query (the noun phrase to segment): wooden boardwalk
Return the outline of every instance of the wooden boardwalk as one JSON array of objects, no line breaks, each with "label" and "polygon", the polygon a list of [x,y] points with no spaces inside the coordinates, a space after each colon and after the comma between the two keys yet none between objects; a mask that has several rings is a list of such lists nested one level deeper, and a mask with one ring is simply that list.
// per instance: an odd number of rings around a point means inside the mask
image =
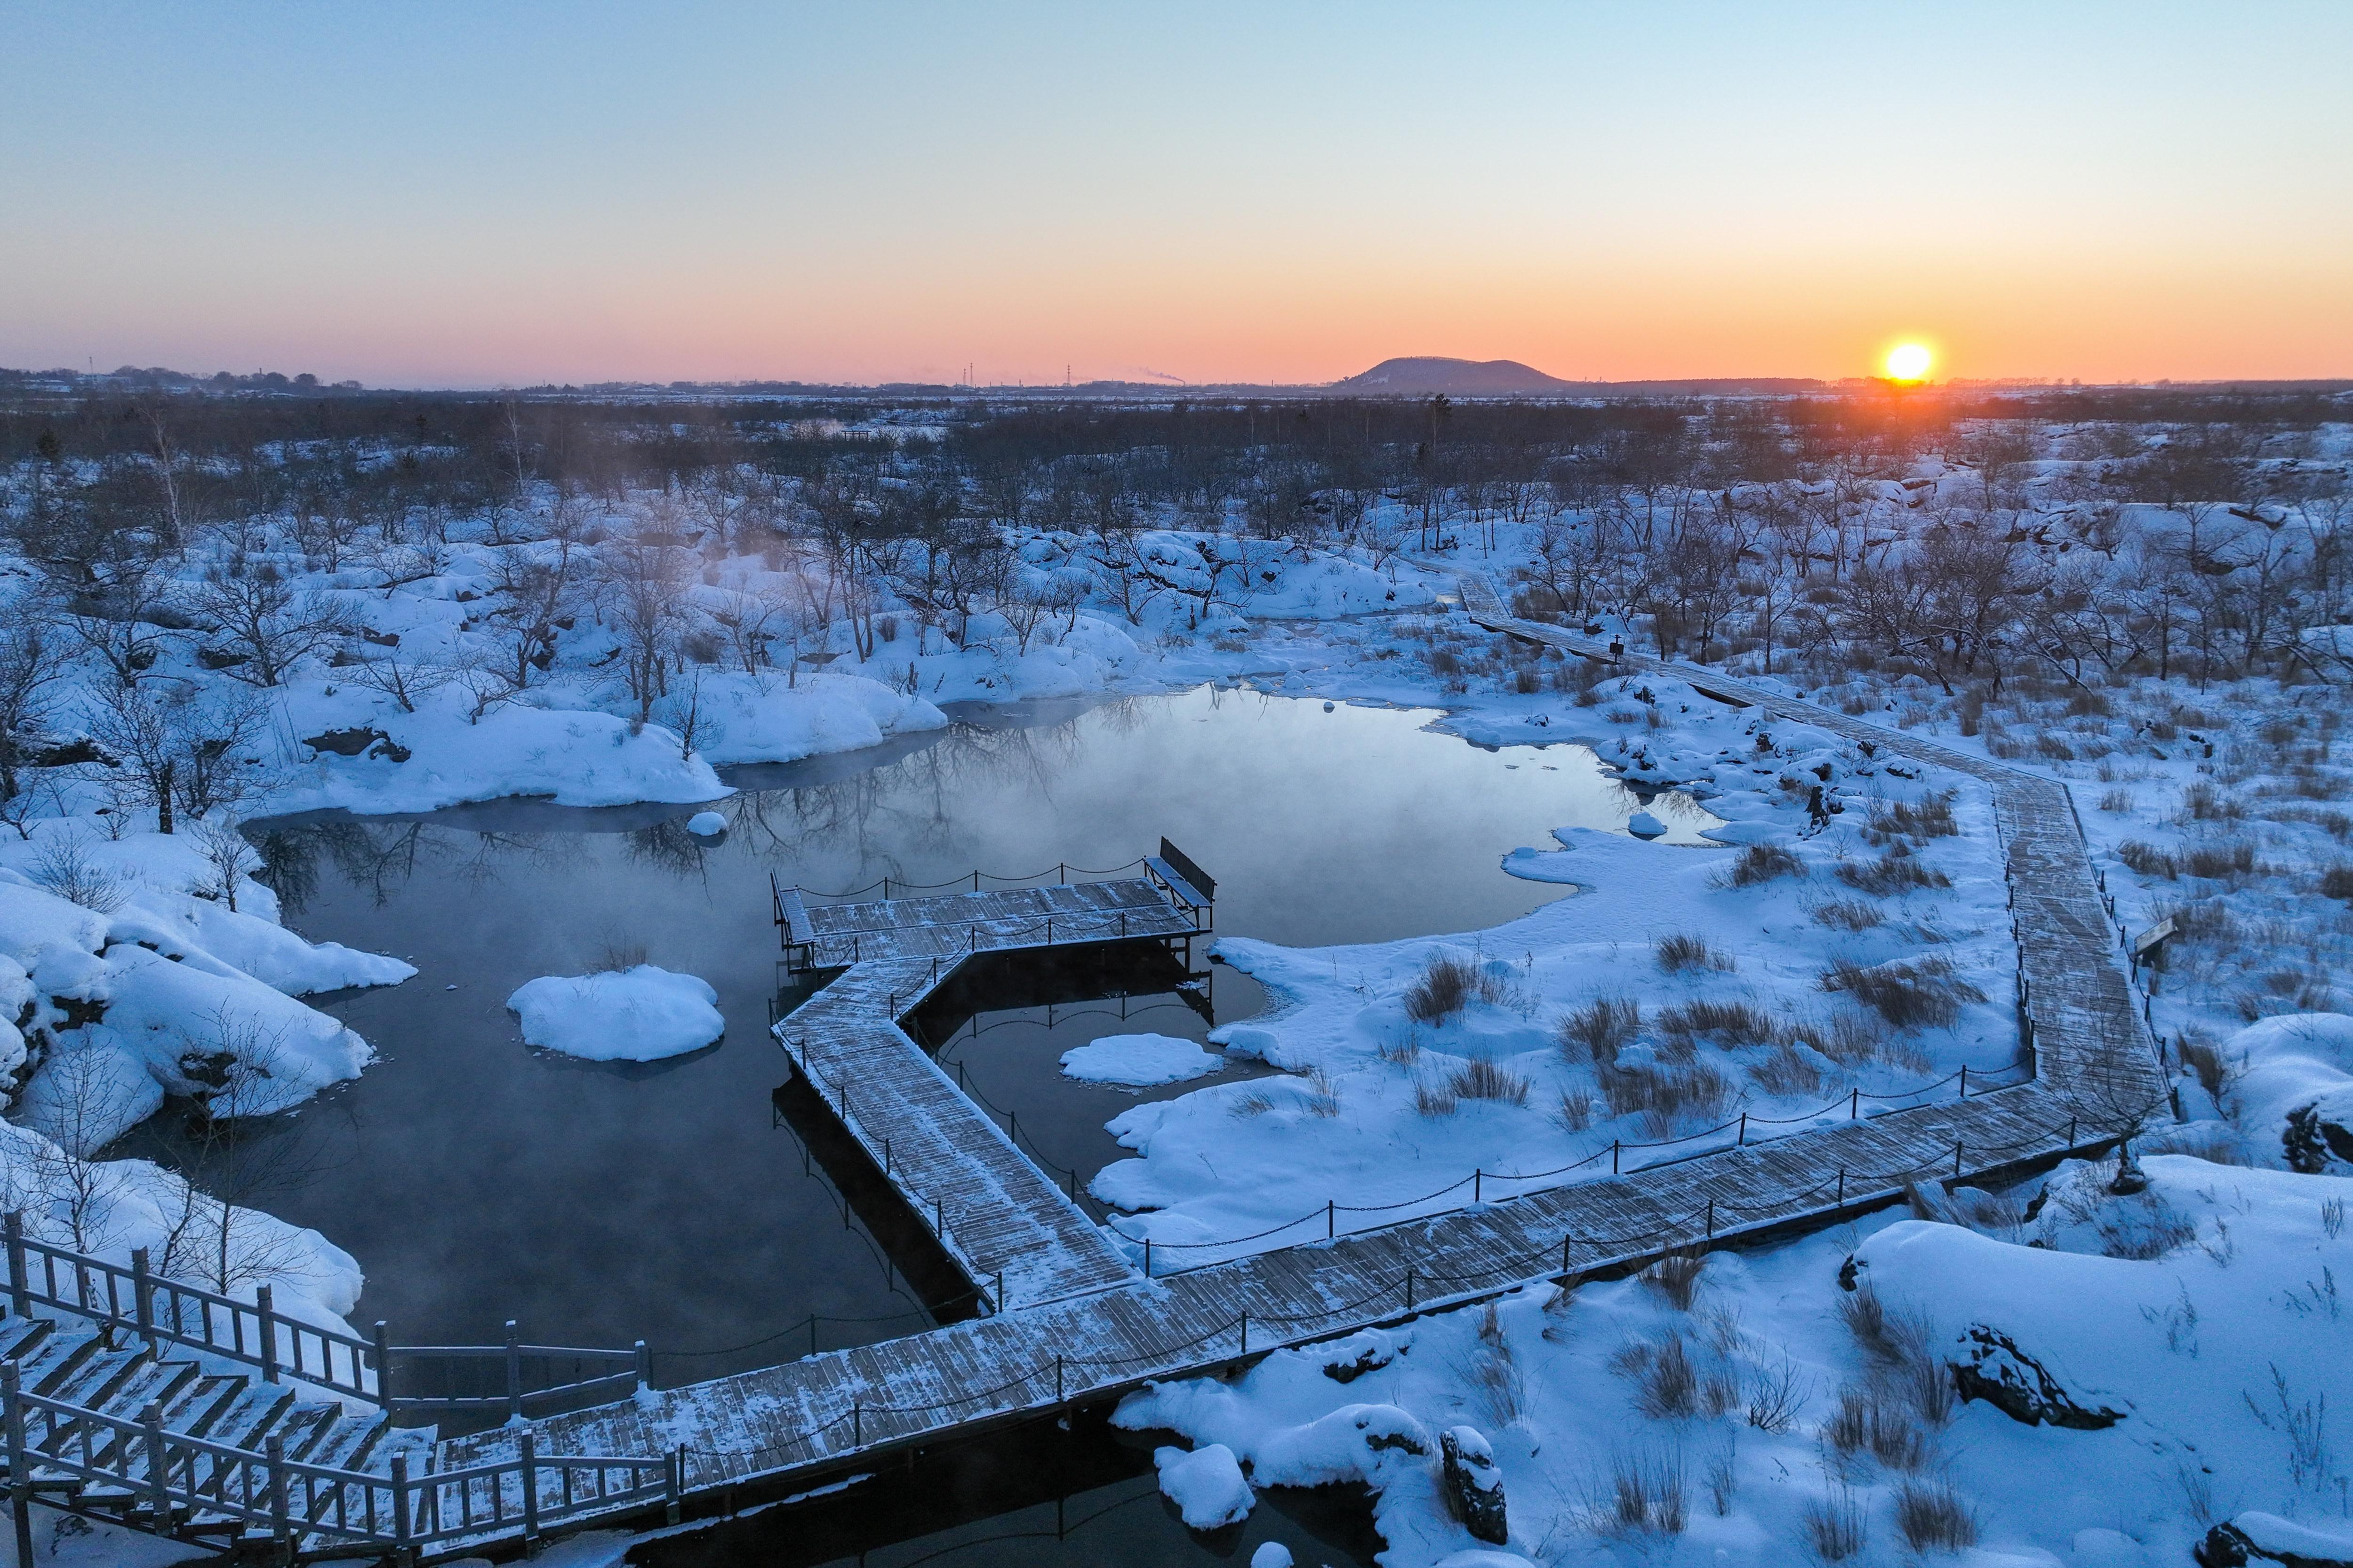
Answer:
[{"label": "wooden boardwalk", "polygon": [[[932,1442],[1248,1356],[1542,1280],[1634,1266],[1676,1248],[1816,1222],[1885,1201],[1909,1183],[1980,1178],[2113,1142],[2162,1103],[2164,1085],[2066,790],[2057,784],[1700,670],[1626,655],[1626,668],[1670,674],[1717,697],[1988,782],[1994,791],[2021,957],[2021,1027],[2035,1081],[1392,1225],[1165,1274],[1148,1279],[943,1077],[894,1022],[969,952],[1047,944],[1042,921],[1051,907],[1054,944],[1135,937],[1145,901],[1135,883],[1043,889],[1029,906],[922,900],[805,911],[785,925],[812,962],[850,954],[851,968],[778,1027],[811,1082],[989,1300],[989,1315],[889,1342],[811,1357],[539,1422],[540,1452],[681,1455],[687,1493],[785,1485],[882,1450]],[[1558,628],[1508,617],[1482,583],[1465,579],[1466,612],[1482,626],[1599,658],[1607,652]],[[512,1453],[512,1431],[444,1441],[437,1459],[443,1470]],[[1149,882],[1140,884],[1172,912],[1185,900]]]}]

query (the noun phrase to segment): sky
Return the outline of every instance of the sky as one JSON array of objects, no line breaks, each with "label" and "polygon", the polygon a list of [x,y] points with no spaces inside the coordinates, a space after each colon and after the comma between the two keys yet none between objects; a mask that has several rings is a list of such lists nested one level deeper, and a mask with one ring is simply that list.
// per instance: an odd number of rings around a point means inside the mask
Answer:
[{"label": "sky", "polygon": [[490,385],[630,379],[955,380],[1332,381],[1398,353],[1517,359],[1567,378],[1868,374],[1898,340],[1931,343],[1936,376],[2099,380],[2353,376],[2353,4],[2106,2],[1709,4],[974,4],[230,3],[0,0],[0,365],[304,371],[377,385]]}]

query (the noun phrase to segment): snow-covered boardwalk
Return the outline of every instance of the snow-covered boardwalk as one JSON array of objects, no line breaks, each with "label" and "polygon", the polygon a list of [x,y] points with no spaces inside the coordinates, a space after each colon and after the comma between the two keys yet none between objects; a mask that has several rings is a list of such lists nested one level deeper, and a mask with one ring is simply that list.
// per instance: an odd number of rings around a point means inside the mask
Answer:
[{"label": "snow-covered boardwalk", "polygon": [[[792,1483],[872,1451],[936,1441],[1162,1378],[1197,1373],[1279,1345],[1324,1338],[1441,1304],[1475,1300],[1527,1282],[1633,1267],[1683,1246],[1821,1221],[1920,1183],[1977,1178],[2113,1142],[2157,1108],[2164,1085],[2066,790],[2057,784],[1697,669],[1675,666],[1672,674],[1714,695],[1987,781],[1995,792],[2021,958],[2021,1025],[2035,1080],[1395,1225],[1148,1278],[951,1086],[894,1022],[971,950],[1044,944],[1014,910],[960,921],[953,900],[897,901],[935,907],[888,939],[852,926],[860,905],[781,917],[790,941],[844,963],[835,943],[891,941],[893,957],[861,959],[779,1029],[808,1077],[917,1213],[934,1225],[994,1310],[987,1316],[908,1337],[667,1391],[539,1423],[542,1452],[681,1455],[688,1494]],[[1466,610],[1482,626],[1598,656],[1602,650],[1556,627],[1509,618],[1480,584],[1468,583]],[[1080,940],[1081,920],[1106,922],[1112,941],[1136,912],[1111,893],[1083,910],[1069,889],[1045,889],[1071,908],[1054,910],[1056,945]],[[509,1453],[515,1435],[499,1431],[442,1444],[443,1469]],[[1667,668],[1626,655],[1629,668]]]}]

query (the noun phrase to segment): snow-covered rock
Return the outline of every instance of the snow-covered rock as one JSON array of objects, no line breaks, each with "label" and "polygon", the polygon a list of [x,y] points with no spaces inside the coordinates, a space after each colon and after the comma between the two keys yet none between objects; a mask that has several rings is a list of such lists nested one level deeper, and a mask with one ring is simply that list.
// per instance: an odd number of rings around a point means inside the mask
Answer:
[{"label": "snow-covered rock", "polygon": [[1191,1040],[1149,1033],[1108,1037],[1062,1053],[1060,1061],[1062,1076],[1082,1081],[1128,1087],[1150,1087],[1207,1076],[1222,1068],[1223,1061]]},{"label": "snow-covered rock", "polygon": [[1215,1530],[1247,1518],[1256,1499],[1231,1449],[1220,1444],[1210,1444],[1191,1451],[1171,1446],[1155,1448],[1155,1460],[1161,1491],[1176,1504],[1186,1525],[1196,1530]]},{"label": "snow-covered rock", "polygon": [[528,982],[510,995],[506,1004],[521,1019],[527,1044],[586,1059],[651,1061],[688,1053],[712,1045],[723,1035],[723,1019],[715,1005],[717,991],[699,978],[643,963],[626,970],[575,976],[545,976]]},{"label": "snow-covered rock", "polygon": [[2221,1047],[2224,1060],[2237,1063],[2235,1084],[2228,1098],[2255,1154],[2269,1163],[2314,1174],[2332,1164],[2353,1165],[2353,1016],[2332,1013],[2286,1015],[2264,1019],[2241,1031]]},{"label": "snow-covered rock", "polygon": [[703,811],[690,816],[686,824],[687,830],[697,837],[714,837],[727,831],[728,822],[724,815],[715,811]]}]

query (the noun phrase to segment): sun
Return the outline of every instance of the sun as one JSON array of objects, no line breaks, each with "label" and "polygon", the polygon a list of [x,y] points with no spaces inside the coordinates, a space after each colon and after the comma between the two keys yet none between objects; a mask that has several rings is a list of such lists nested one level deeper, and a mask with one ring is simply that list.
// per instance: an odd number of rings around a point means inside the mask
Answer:
[{"label": "sun", "polygon": [[1907,342],[1897,345],[1888,352],[1884,363],[1888,378],[1898,382],[1915,382],[1925,379],[1933,359],[1930,350],[1924,344]]}]

